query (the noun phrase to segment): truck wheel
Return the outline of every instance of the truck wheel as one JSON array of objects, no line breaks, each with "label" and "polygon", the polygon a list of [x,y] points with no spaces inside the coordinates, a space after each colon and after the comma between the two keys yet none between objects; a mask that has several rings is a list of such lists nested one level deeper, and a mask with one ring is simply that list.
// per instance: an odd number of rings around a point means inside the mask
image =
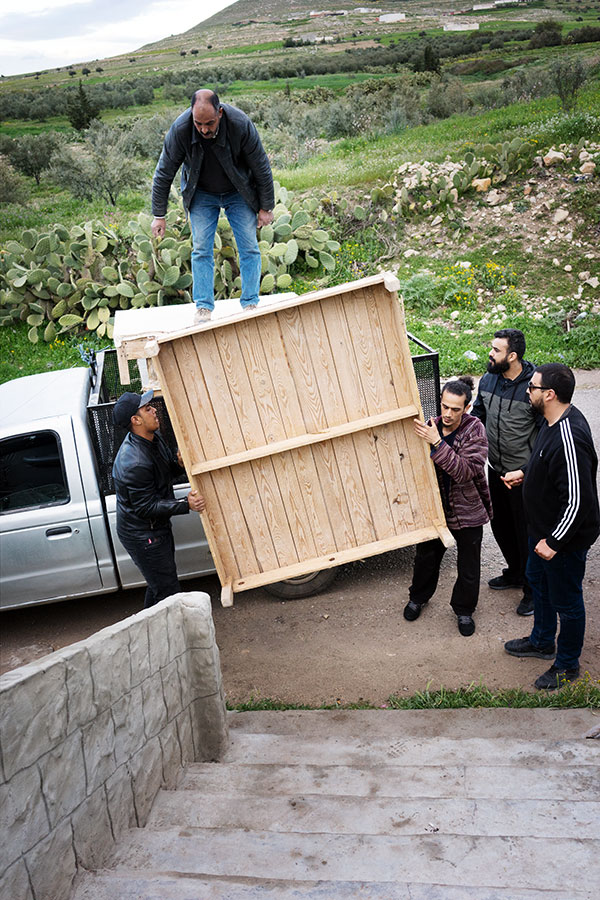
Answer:
[{"label": "truck wheel", "polygon": [[319,571],[294,578],[270,584],[264,586],[265,591],[276,597],[291,600],[307,597],[322,592],[331,585],[337,576],[338,568],[330,568]]}]

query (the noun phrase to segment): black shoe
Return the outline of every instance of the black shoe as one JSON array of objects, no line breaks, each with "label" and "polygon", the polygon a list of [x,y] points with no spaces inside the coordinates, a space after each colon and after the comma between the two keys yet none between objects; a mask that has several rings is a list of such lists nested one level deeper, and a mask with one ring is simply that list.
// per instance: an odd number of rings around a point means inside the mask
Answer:
[{"label": "black shoe", "polygon": [[534,614],[534,605],[533,598],[524,596],[518,606],[516,610],[517,614],[521,616],[529,616]]},{"label": "black shoe", "polygon": [[492,589],[497,590],[514,589],[522,587],[522,581],[515,581],[507,577],[503,571],[503,574],[493,578],[488,581],[488,586]]},{"label": "black shoe", "polygon": [[535,687],[539,690],[555,690],[562,687],[566,684],[574,681],[579,677],[580,671],[579,666],[575,669],[562,669],[553,664],[550,668],[535,681]]},{"label": "black shoe", "polygon": [[458,630],[462,636],[471,636],[475,631],[475,623],[472,617],[467,615],[460,615],[457,617],[458,623]]},{"label": "black shoe", "polygon": [[403,611],[404,618],[408,621],[415,621],[420,615],[425,604],[426,603],[419,604],[412,600],[409,600],[405,607]]},{"label": "black shoe", "polygon": [[518,657],[534,657],[544,659],[552,659],[556,656],[554,647],[538,648],[531,644],[529,637],[511,640],[504,644],[504,649],[509,654]]}]

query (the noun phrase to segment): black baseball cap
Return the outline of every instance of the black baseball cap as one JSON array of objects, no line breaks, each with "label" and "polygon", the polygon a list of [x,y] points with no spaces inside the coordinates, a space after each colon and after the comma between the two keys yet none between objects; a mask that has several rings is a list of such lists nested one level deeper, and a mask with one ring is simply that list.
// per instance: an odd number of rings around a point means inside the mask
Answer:
[{"label": "black baseball cap", "polygon": [[148,390],[142,395],[131,392],[124,392],[117,401],[113,409],[113,424],[123,427],[128,427],[132,416],[142,407],[149,403],[153,398],[154,394],[154,390]]}]

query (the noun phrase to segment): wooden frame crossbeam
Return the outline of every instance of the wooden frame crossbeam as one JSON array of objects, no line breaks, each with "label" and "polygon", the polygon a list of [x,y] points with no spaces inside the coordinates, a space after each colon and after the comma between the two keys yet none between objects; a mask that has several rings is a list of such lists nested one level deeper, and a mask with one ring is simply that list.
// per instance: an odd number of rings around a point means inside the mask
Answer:
[{"label": "wooden frame crossbeam", "polygon": [[192,466],[191,471],[193,475],[197,475],[253,461],[310,445],[331,440],[336,438],[388,424],[418,415],[419,411],[415,405],[407,406],[338,425],[317,433],[307,433],[291,438],[243,451],[238,453],[196,464]]}]

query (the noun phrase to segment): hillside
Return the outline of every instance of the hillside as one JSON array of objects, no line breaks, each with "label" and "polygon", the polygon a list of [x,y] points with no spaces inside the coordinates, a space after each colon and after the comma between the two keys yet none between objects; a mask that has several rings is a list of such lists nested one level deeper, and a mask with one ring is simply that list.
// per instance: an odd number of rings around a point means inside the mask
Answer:
[{"label": "hillside", "polygon": [[[474,12],[459,3],[388,2],[385,11],[407,10],[403,22],[379,23],[376,0],[358,12],[354,1],[340,0],[334,7],[349,14],[309,16],[313,5],[299,0],[240,1],[205,22],[126,56],[0,81],[0,200],[4,230],[0,250],[0,322],[0,340],[39,340],[33,366],[71,365],[82,337],[95,345],[110,337],[115,307],[189,301],[189,238],[173,197],[168,245],[154,248],[147,240],[150,181],[166,128],[200,85],[215,87],[223,100],[243,108],[257,125],[281,189],[278,216],[302,210],[298,249],[281,258],[286,245],[271,234],[264,238],[270,259],[264,291],[286,286],[300,292],[391,268],[400,278],[411,330],[442,353],[442,371],[481,370],[482,349],[499,323],[517,322],[527,329],[539,362],[559,357],[577,366],[600,366],[600,2],[570,0],[524,3]],[[102,123],[76,133],[68,110],[79,95],[79,83]],[[220,297],[236,291],[235,249],[227,246],[218,256]],[[146,280],[162,259],[170,259],[168,285]],[[93,272],[84,262],[83,235],[99,252]],[[20,373],[11,348],[5,354],[8,378]],[[553,147],[562,155],[551,165],[542,161]]]}]

